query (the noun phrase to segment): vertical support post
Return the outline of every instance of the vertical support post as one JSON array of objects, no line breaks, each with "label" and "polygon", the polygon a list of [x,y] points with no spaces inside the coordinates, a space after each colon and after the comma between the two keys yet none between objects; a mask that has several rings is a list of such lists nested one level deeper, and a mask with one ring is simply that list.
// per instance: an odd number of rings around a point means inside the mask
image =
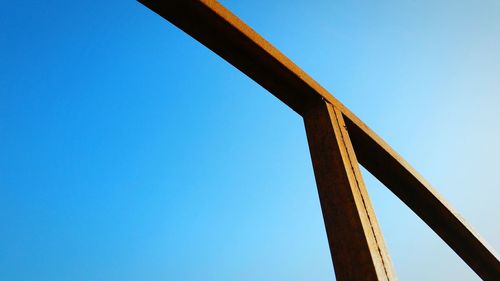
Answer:
[{"label": "vertical support post", "polygon": [[361,173],[343,118],[342,112],[326,101],[310,106],[309,110],[303,115],[322,211],[337,280],[341,281],[350,280],[397,280],[392,265],[365,186],[362,177]]}]

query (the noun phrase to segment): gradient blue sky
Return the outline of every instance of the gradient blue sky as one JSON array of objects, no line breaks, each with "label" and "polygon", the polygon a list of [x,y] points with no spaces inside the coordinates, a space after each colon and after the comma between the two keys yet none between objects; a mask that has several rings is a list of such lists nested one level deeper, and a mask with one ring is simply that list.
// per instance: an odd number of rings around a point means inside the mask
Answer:
[{"label": "gradient blue sky", "polygon": [[[0,27],[0,279],[8,281],[249,280],[330,280],[334,278],[302,120],[299,116],[229,64],[179,30],[135,1],[1,1]],[[228,1],[221,1],[347,105],[420,171],[494,248],[500,249],[499,201],[500,115],[500,1],[467,1]],[[366,181],[400,280],[476,280],[476,276],[449,248],[388,190],[366,173]]]}]

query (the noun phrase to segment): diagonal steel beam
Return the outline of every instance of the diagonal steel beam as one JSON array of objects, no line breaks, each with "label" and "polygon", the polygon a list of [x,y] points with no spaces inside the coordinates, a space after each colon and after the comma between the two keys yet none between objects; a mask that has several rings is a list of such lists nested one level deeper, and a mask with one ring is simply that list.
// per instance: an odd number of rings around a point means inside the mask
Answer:
[{"label": "diagonal steel beam", "polygon": [[384,184],[428,225],[482,278],[490,280],[500,280],[500,264],[498,256],[481,239],[438,194],[431,185],[388,145],[347,108],[297,66],[252,29],[216,1],[204,0],[138,0],[143,4],[181,29],[226,60],[265,88],[299,114],[304,115],[311,106],[323,100],[331,104],[342,113],[360,163]]},{"label": "diagonal steel beam", "polygon": [[397,279],[389,256],[373,209],[370,201],[343,117],[340,111],[327,102],[322,102],[304,114],[304,120],[322,211],[337,280],[384,280],[389,281]]}]

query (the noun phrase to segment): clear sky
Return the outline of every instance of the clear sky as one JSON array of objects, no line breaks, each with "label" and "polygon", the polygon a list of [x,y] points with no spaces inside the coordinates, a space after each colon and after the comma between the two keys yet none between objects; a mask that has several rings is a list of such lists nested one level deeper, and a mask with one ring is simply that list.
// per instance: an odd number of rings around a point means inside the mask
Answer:
[{"label": "clear sky", "polygon": [[[246,76],[169,23],[135,1],[1,1],[0,18],[0,281],[73,281],[186,280],[190,281],[269,280],[332,280],[334,275],[329,253],[303,125],[300,117]],[[500,249],[499,199],[500,115],[500,4],[498,0],[346,1],[226,1],[221,1],[348,106],[422,173],[494,248]],[[366,180],[396,271],[401,280],[476,280],[476,276],[442,241],[384,187],[366,173]]]}]

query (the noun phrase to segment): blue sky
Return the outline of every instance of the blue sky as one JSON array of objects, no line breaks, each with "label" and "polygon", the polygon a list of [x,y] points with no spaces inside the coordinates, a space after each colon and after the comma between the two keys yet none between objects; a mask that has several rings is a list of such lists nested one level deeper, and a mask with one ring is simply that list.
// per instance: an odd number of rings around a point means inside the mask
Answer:
[{"label": "blue sky", "polygon": [[[9,281],[170,280],[333,280],[333,273],[303,125],[301,118],[254,82],[188,36],[135,1],[2,1],[0,16],[0,279]],[[500,249],[498,162],[500,126],[500,2],[496,1],[295,1],[221,1],[353,110],[429,180],[495,249]],[[478,278],[449,248],[408,209],[366,172],[365,177],[398,277],[402,280],[473,280]]]}]

